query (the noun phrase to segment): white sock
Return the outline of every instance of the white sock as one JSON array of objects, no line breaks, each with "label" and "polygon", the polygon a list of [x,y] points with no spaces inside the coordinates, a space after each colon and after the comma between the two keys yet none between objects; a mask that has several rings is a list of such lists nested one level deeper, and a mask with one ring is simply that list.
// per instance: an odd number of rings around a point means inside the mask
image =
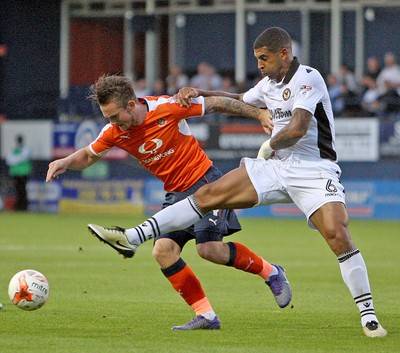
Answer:
[{"label": "white sock", "polygon": [[266,277],[265,281],[268,281],[270,277],[278,274],[278,268],[277,270],[276,266],[273,265],[272,268],[271,272],[267,278]]},{"label": "white sock", "polygon": [[361,254],[357,248],[347,253],[340,255],[338,259],[343,280],[349,289],[360,312],[362,326],[365,326],[368,321],[378,321],[375,314],[368,276],[366,265]]},{"label": "white sock", "polygon": [[125,233],[129,241],[133,244],[138,243],[142,243],[163,234],[180,229],[185,229],[196,222],[204,216],[203,212],[199,209],[193,196],[193,194],[185,199],[163,209],[135,228],[126,229]]},{"label": "white sock", "polygon": [[214,311],[210,311],[202,314],[201,315],[208,320],[212,320],[216,317],[216,313]]}]

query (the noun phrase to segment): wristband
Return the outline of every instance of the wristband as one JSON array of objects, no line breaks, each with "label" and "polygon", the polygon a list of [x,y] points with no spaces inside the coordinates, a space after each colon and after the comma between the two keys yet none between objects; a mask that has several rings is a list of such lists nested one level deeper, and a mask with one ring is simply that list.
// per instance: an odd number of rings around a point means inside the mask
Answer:
[{"label": "wristband", "polygon": [[274,150],[271,148],[270,143],[270,139],[266,141],[261,145],[261,146],[258,153],[257,158],[261,158],[268,159],[271,157],[271,154]]}]

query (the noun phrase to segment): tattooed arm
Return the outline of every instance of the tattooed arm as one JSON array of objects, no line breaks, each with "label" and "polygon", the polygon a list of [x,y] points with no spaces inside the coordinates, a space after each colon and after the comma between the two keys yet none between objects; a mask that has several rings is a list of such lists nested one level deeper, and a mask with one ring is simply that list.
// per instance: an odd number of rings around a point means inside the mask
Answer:
[{"label": "tattooed arm", "polygon": [[251,118],[259,120],[264,129],[267,133],[271,133],[273,126],[272,119],[271,115],[268,110],[264,109],[260,109],[250,105],[244,103],[238,100],[227,97],[217,96],[210,97],[205,97],[205,114],[208,114],[216,112],[223,113],[231,115],[240,116]]},{"label": "tattooed arm", "polygon": [[288,125],[283,128],[271,139],[270,144],[273,150],[288,148],[295,144],[306,134],[310,124],[312,118],[312,114],[308,111],[300,108],[296,108],[292,113],[292,117]]},{"label": "tattooed arm", "polygon": [[218,96],[227,97],[241,101],[243,101],[243,94],[234,93],[219,91],[208,91],[194,88],[190,87],[183,87],[172,97],[182,106],[188,107],[191,105],[190,98],[193,98],[201,96],[206,97]]},{"label": "tattooed arm", "polygon": [[312,114],[306,110],[299,108],[295,108],[292,114],[292,117],[288,125],[283,128],[271,138],[264,142],[261,146],[258,153],[257,158],[261,158],[268,159],[273,156],[276,150],[292,147],[295,144],[306,134],[309,127],[310,122],[312,118]]}]

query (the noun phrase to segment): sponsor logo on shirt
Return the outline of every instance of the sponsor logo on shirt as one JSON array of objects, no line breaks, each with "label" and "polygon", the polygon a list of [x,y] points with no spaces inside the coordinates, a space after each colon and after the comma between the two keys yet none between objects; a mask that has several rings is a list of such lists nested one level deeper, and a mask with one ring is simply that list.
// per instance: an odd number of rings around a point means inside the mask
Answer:
[{"label": "sponsor logo on shirt", "polygon": [[152,140],[146,142],[139,147],[138,151],[143,154],[149,154],[152,156],[151,157],[144,159],[141,160],[143,164],[148,164],[154,161],[157,161],[162,159],[174,153],[175,152],[173,148],[161,153],[157,153],[157,150],[163,145],[163,141],[160,139],[150,139]]},{"label": "sponsor logo on shirt", "polygon": [[149,153],[151,154],[155,154],[157,151],[163,144],[162,140],[158,139],[151,139],[151,140],[146,142],[139,147],[138,151],[143,154],[147,154]]},{"label": "sponsor logo on shirt", "polygon": [[281,108],[278,108],[271,111],[270,112],[272,116],[273,120],[278,120],[286,118],[290,118],[292,115],[291,111],[290,110],[284,111],[283,112]]},{"label": "sponsor logo on shirt", "polygon": [[310,85],[301,85],[300,88],[300,93],[302,96],[306,96],[312,89],[312,86]]},{"label": "sponsor logo on shirt", "polygon": [[312,86],[310,85],[301,85],[300,88],[300,90],[303,90],[308,91],[312,90]]}]

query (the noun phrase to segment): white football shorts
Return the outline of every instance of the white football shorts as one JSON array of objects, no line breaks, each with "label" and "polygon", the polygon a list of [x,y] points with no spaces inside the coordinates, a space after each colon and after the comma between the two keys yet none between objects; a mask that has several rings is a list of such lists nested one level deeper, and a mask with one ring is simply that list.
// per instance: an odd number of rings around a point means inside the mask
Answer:
[{"label": "white football shorts", "polygon": [[258,195],[258,202],[254,207],[274,204],[279,203],[295,203],[298,208],[306,215],[310,228],[315,229],[309,217],[325,203],[332,202],[341,202],[345,205],[345,199],[344,188],[340,182],[341,169],[337,164],[329,160],[296,154],[292,154],[282,160],[275,157],[267,160],[261,159],[243,158],[240,163],[246,167],[247,172]]}]

